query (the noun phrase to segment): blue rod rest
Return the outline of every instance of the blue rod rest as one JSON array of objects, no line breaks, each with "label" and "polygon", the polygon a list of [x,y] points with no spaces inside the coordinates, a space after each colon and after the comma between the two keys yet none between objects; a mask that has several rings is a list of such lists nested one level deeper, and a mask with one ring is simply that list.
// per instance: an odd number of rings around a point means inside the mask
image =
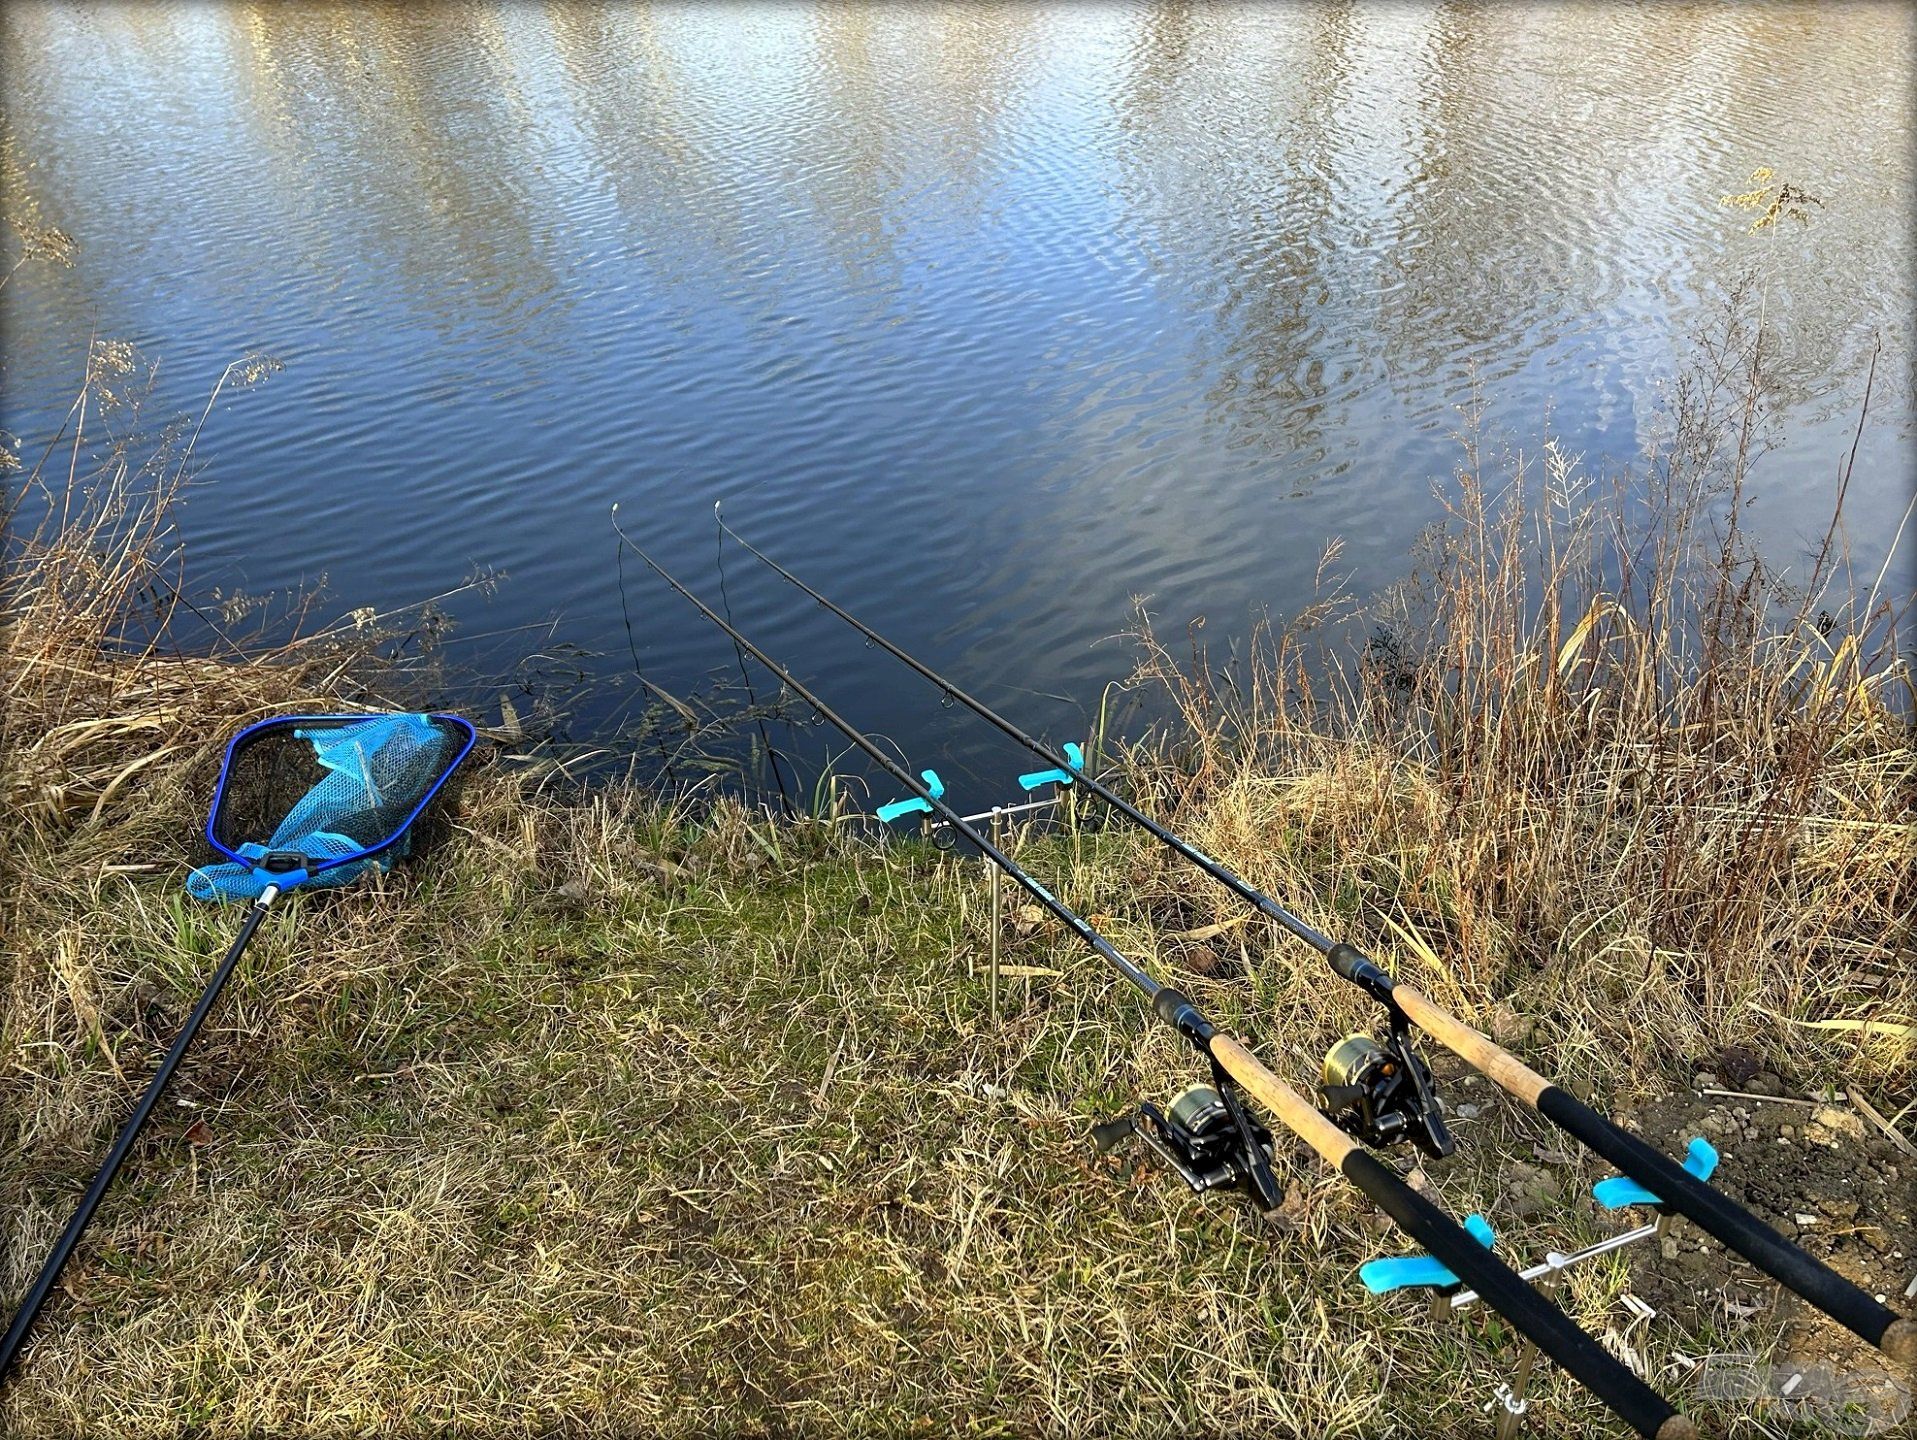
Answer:
[{"label": "blue rod rest", "polygon": [[1082,749],[1077,743],[1068,742],[1061,747],[1072,770],[1056,768],[1022,774],[1018,778],[1018,784],[1028,793],[1046,784],[1070,785],[1074,777],[1073,772],[1082,771],[1084,763]]},{"label": "blue rod rest", "polygon": [[[880,806],[875,813],[880,822],[888,823],[906,815],[920,812],[931,813],[932,805],[923,797],[913,796]],[[942,798],[945,786],[935,771],[927,769],[919,772],[932,798]]]},{"label": "blue rod rest", "polygon": [[[1461,1282],[1449,1268],[1433,1256],[1419,1255],[1378,1259],[1366,1263],[1359,1270],[1360,1279],[1371,1294],[1382,1295],[1401,1289],[1414,1287],[1444,1289],[1457,1287]],[[1463,1228],[1487,1250],[1493,1248],[1494,1232],[1482,1214],[1472,1213],[1463,1220]]]},{"label": "blue rod rest", "polygon": [[[1598,1182],[1592,1189],[1593,1198],[1606,1210],[1615,1210],[1635,1205],[1662,1205],[1659,1197],[1634,1179],[1620,1175]],[[1700,1181],[1708,1181],[1719,1163],[1719,1152],[1700,1135],[1690,1140],[1683,1168]]]}]

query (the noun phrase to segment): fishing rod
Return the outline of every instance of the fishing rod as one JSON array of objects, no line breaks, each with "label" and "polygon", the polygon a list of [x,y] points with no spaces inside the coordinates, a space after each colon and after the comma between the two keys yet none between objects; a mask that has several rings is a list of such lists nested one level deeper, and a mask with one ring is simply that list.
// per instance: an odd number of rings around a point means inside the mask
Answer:
[{"label": "fishing rod", "polygon": [[1152,1012],[1210,1062],[1222,1122],[1211,1134],[1225,1137],[1226,1167],[1270,1209],[1277,1204],[1277,1189],[1269,1168],[1271,1141],[1238,1100],[1242,1089],[1381,1208],[1406,1233],[1637,1432],[1654,1440],[1695,1440],[1697,1429],[1690,1421],[1471,1234],[1265,1067],[1245,1044],[1219,1030],[1185,993],[1157,981],[924,784],[654,560],[619,527],[615,504],[612,524],[622,540],[667,584],[857,748],[920,800],[1147,998]]},{"label": "fishing rod", "polygon": [[715,504],[715,520],[724,532],[789,583],[957,702],[1065,774],[1107,805],[1326,957],[1333,970],[1385,1006],[1390,1036],[1382,1043],[1351,1036],[1328,1054],[1322,1096],[1342,1126],[1374,1145],[1410,1139],[1432,1155],[1448,1154],[1450,1147],[1423,1063],[1410,1049],[1407,1026],[1415,1024],[1508,1092],[1653,1193],[1660,1207],[1675,1211],[1896,1361],[1917,1365],[1917,1322],[1899,1316],[1724,1194],[1542,1076],[1412,986],[1401,983],[1354,946],[1334,941],[1043,743],[872,629],[758,549],[727,524]]}]

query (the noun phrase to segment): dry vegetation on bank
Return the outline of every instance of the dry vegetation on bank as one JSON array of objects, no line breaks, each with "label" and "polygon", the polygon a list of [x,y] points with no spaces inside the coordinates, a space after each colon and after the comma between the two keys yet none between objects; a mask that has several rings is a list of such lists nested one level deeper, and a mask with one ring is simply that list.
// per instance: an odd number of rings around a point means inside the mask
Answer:
[{"label": "dry vegetation on bank", "polygon": [[[0,1411],[7,1434],[1235,1433],[1376,1435],[1470,1430],[1514,1349],[1495,1322],[1432,1330],[1415,1304],[1371,1301],[1352,1279],[1360,1260],[1403,1248],[1362,1200],[1295,1146],[1283,1147],[1281,1216],[1195,1200],[1130,1154],[1093,1161],[1088,1123],[1195,1077],[1182,1050],[1060,933],[1016,926],[1009,959],[1038,969],[995,1028],[967,960],[985,947],[982,876],[925,846],[876,844],[855,825],[772,822],[732,803],[694,812],[626,788],[560,797],[509,765],[476,772],[447,842],[423,862],[341,892],[300,897],[268,924],[82,1249]],[[1416,578],[1364,611],[1334,597],[1224,666],[1145,640],[1140,679],[1169,688],[1181,723],[1118,761],[1134,790],[1312,923],[1363,945],[1549,1070],[1625,1109],[1684,1086],[1692,1063],[1772,1069],[1799,1086],[1840,1081],[1911,1131],[1913,705],[1887,598],[1827,567],[1789,598],[1717,523],[1742,482],[1749,425],[1740,347],[1697,370],[1666,445],[1625,501],[1549,447],[1529,465],[1470,454]],[[169,508],[191,454],[183,429],[114,449],[84,485],[42,464],[55,522],[9,556],[6,589],[0,1099],[0,1305],[22,1291],[235,922],[180,892],[219,747],[237,724],[282,709],[380,700],[388,682],[376,631],[350,626],[247,657],[183,658],[166,650]],[[1307,954],[1132,837],[1082,819],[1021,851],[1074,902],[1256,1041],[1276,1070],[1307,1080],[1326,1045],[1372,1017]],[[1549,1162],[1562,1203],[1509,1210],[1508,1157],[1538,1159],[1539,1123],[1462,1085],[1480,1113],[1430,1181],[1451,1210],[1487,1209],[1515,1255],[1590,1239],[1615,1225],[1573,1198],[1600,1172],[1578,1157]],[[1621,1336],[1660,1386],[1687,1394],[1681,1353],[1776,1347],[1791,1316],[1767,1290],[1750,1316],[1708,1299],[1685,1318],[1626,1324],[1638,1256],[1576,1272],[1564,1302],[1593,1331]],[[1552,1373],[1534,1411],[1542,1434],[1610,1434],[1603,1410]],[[1872,1258],[1861,1230],[1909,1225],[1908,1208],[1811,1241],[1848,1273]],[[1841,1163],[1886,1166],[1882,1141]]]}]

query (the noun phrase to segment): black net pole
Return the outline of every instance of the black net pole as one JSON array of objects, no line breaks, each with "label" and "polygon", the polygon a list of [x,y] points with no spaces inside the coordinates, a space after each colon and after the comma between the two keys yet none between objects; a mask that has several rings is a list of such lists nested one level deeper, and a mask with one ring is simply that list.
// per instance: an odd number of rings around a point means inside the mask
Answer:
[{"label": "black net pole", "polygon": [[250,908],[243,925],[125,1125],[120,1132],[82,1200],[15,1315],[4,1339],[0,1339],[0,1381],[4,1380],[24,1344],[36,1318],[58,1280],[89,1223],[138,1138],[181,1061],[278,894],[277,887],[268,887]]}]

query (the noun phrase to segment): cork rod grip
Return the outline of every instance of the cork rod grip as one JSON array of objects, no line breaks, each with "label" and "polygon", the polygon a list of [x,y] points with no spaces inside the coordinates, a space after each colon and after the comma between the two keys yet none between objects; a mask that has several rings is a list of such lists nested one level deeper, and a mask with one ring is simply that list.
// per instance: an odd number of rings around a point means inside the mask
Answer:
[{"label": "cork rod grip", "polygon": [[1356,1141],[1328,1119],[1291,1086],[1267,1069],[1251,1050],[1235,1038],[1220,1034],[1210,1041],[1210,1053],[1241,1088],[1335,1168],[1341,1168],[1347,1156],[1358,1147]]},{"label": "cork rod grip", "polygon": [[1533,1107],[1551,1083],[1480,1032],[1465,1024],[1410,985],[1400,982],[1391,990],[1391,999],[1417,1025],[1509,1093]]}]

